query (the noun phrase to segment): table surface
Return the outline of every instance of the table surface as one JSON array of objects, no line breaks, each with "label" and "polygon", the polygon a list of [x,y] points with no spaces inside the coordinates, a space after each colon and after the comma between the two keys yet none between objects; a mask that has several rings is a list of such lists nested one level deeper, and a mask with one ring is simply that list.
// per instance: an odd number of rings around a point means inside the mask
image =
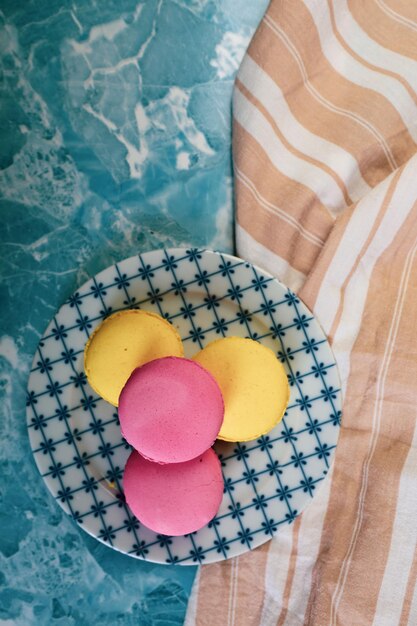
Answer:
[{"label": "table surface", "polygon": [[0,475],[0,620],[6,624],[29,625],[182,624],[196,568],[151,564],[119,554],[85,534],[62,511],[44,486],[31,455],[25,423],[25,393],[31,360],[40,336],[57,308],[84,281],[108,265],[137,253],[163,246],[190,245],[233,251],[230,113],[233,78],[249,40],[266,7],[267,0],[105,0],[98,2],[50,0],[3,0],[1,12],[0,51],[1,74],[0,123],[1,128],[0,159],[1,220],[0,227]]}]

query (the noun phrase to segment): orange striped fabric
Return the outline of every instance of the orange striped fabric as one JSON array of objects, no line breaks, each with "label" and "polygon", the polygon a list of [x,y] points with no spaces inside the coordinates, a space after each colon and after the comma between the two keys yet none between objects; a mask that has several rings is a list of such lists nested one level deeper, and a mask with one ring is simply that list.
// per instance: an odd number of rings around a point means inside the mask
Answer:
[{"label": "orange striped fabric", "polygon": [[302,626],[385,626],[417,624],[417,54],[417,0],[272,0],[240,68],[234,91],[234,156],[237,218],[236,237],[239,254],[271,272],[297,291],[316,316],[331,339],[340,370],[344,394],[342,429],[333,467],[318,495],[293,525],[282,529],[273,540],[261,548],[230,561],[202,567],[195,582],[186,620],[187,626]]}]

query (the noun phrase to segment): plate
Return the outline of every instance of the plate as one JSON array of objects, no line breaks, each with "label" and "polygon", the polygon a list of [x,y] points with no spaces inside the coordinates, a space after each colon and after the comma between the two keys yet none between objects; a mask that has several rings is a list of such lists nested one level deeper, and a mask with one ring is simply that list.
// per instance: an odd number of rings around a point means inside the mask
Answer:
[{"label": "plate", "polygon": [[[47,486],[60,505],[85,531],[113,548],[132,556],[154,562],[192,565],[230,558],[257,547],[270,539],[283,526],[291,523],[311,500],[327,473],[337,444],[341,415],[340,381],[334,357],[325,335],[313,315],[296,295],[265,271],[233,256],[199,249],[169,249],[153,251],[129,258],[102,271],[75,292],[52,319],[36,351],[28,384],[27,419],[31,447],[39,470]],[[282,422],[267,435],[245,444],[217,442],[215,448],[222,461],[225,488],[221,507],[213,521],[197,532],[181,537],[160,536],[143,526],[125,504],[123,493],[123,470],[131,449],[121,436],[116,409],[98,396],[88,385],[83,368],[83,351],[88,338],[104,317],[124,308],[139,308],[159,313],[178,329],[184,343],[185,355],[190,357],[212,340],[229,336],[250,337],[271,348],[284,365],[290,384],[290,402]]]}]

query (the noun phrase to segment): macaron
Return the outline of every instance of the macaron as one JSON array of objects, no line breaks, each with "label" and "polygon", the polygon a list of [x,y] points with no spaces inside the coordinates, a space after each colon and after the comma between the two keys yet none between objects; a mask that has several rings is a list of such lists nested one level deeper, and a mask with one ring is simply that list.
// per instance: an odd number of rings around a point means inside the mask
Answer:
[{"label": "macaron", "polygon": [[212,448],[200,456],[188,462],[163,465],[149,461],[133,450],[126,464],[123,479],[124,494],[129,507],[140,522],[150,529],[160,534],[178,536],[193,532],[201,528],[211,521],[218,511],[222,499],[223,489],[223,482],[220,462]]},{"label": "macaron", "polygon": [[95,391],[112,405],[117,406],[121,390],[134,369],[154,359],[166,356],[183,356],[183,347],[180,336],[176,330],[169,322],[158,315],[147,311],[132,309],[117,312],[104,320],[89,338],[84,353],[84,368],[89,383]]},{"label": "macaron", "polygon": [[192,358],[211,373],[218,382],[224,399],[225,409],[224,419],[218,438],[227,441],[248,441],[257,438],[271,430],[282,418],[289,400],[289,385],[284,368],[270,349],[254,340],[237,337],[229,337],[211,342]]},{"label": "macaron", "polygon": [[152,461],[160,463],[181,463],[192,459],[200,455],[212,446],[222,425],[224,414],[224,405],[220,388],[213,376],[198,363],[189,359],[172,357],[165,357],[149,362],[133,371],[122,390],[119,399],[118,413],[123,436],[141,455]]}]

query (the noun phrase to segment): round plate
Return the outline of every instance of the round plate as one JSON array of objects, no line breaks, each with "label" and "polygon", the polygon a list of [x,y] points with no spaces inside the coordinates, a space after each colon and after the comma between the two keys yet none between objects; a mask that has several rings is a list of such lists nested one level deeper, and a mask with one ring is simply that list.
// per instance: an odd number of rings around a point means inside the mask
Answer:
[{"label": "round plate", "polygon": [[[341,397],[339,376],[332,351],[320,326],[311,313],[295,294],[263,270],[232,256],[203,250],[169,249],[158,250],[132,257],[106,269],[87,282],[68,299],[48,326],[35,355],[28,386],[27,417],[31,447],[38,467],[49,489],[62,507],[87,532],[119,551],[153,562],[191,564],[212,562],[235,556],[265,543],[284,525],[291,523],[310,501],[328,471],[338,438],[341,415]],[[98,396],[87,383],[83,367],[83,352],[87,339],[104,317],[118,310],[133,307],[153,311],[168,319],[178,330],[184,342],[185,356],[190,357],[208,342],[223,336],[251,337],[273,349],[286,368],[291,390],[289,406],[281,423],[267,435],[245,444],[216,443],[215,449],[222,460],[225,488],[222,504],[215,519],[199,531],[183,537],[159,536],[139,523],[124,502],[122,487],[123,470],[131,449],[121,436],[116,409]]]}]

